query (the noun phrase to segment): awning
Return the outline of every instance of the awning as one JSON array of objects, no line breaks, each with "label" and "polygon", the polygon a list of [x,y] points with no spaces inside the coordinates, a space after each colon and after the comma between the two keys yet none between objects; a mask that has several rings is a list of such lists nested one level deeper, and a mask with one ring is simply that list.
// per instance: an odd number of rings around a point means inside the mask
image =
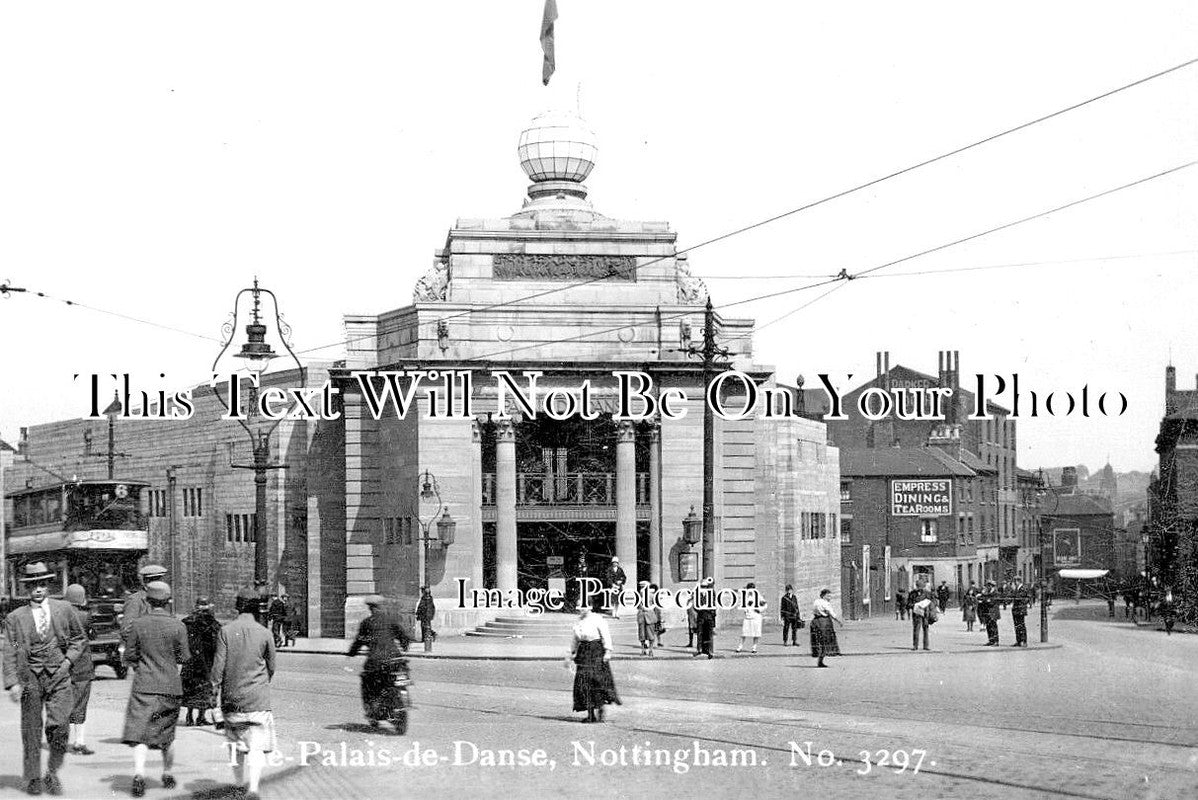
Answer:
[{"label": "awning", "polygon": [[1085,580],[1086,579],[1093,579],[1105,577],[1109,572],[1109,570],[1103,569],[1062,569],[1057,573],[1061,578]]}]

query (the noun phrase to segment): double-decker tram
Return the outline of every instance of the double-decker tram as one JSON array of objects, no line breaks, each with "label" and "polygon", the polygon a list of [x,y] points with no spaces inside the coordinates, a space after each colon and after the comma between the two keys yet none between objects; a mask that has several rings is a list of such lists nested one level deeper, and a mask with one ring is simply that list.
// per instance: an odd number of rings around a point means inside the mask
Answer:
[{"label": "double-decker tram", "polygon": [[148,518],[142,509],[142,494],[149,484],[125,480],[81,480],[8,493],[11,508],[5,548],[11,598],[3,605],[14,606],[28,596],[25,585],[17,580],[21,565],[42,561],[56,575],[50,586],[50,595],[61,597],[72,582],[83,586],[87,594],[95,637],[92,644],[93,660],[109,664],[120,678],[126,674],[118,649],[117,627],[125,596],[139,587],[138,566],[148,551]]},{"label": "double-decker tram", "polygon": [[117,600],[139,587],[137,571],[139,560],[148,552],[148,519],[142,512],[142,492],[149,484],[134,481],[84,480],[13,492],[8,495],[13,507],[6,548],[10,585],[18,596],[23,594],[21,584],[15,580],[20,565],[41,560],[57,576],[50,588],[51,595],[61,595],[68,584],[79,583],[85,588],[89,598]]}]

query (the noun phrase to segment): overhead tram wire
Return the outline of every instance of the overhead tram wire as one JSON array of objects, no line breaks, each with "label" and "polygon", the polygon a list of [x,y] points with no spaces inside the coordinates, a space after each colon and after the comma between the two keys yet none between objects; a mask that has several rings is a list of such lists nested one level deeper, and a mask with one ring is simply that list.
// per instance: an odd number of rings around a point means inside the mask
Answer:
[{"label": "overhead tram wire", "polygon": [[55,297],[47,293],[28,289],[20,289],[19,291],[44,299],[60,302],[70,307],[76,307],[111,316],[137,323],[209,341],[219,342],[220,340],[215,337],[205,335],[125,314],[91,305],[77,301]]},{"label": "overhead tram wire", "polygon": [[[814,283],[755,296],[719,305],[715,310],[720,311],[754,302],[792,294],[835,283],[845,283],[867,276],[880,277],[873,274],[887,268],[1041,218],[1178,172],[1198,164],[1197,159],[1172,168],[1018,219],[897,259],[854,273],[843,270],[835,277]],[[613,328],[590,332],[562,339],[533,343],[463,360],[467,362],[487,360],[525,350],[582,340],[591,337],[619,331],[631,326],[625,324]],[[782,320],[832,293],[828,292],[823,295],[756,329],[757,332]],[[701,309],[660,317],[660,322],[667,322],[699,314]],[[646,312],[653,322],[659,321],[655,313]]]},{"label": "overhead tram wire", "polygon": [[[963,146],[798,207],[741,227],[676,251],[673,255],[655,258],[630,268],[635,269],[655,264],[681,254],[688,253],[773,223],[802,212],[880,184],[884,182],[973,149],[1157,79],[1197,64],[1197,57],[1175,65],[1047,114],[1024,122]],[[562,285],[524,296],[461,311],[442,318],[445,323],[461,317],[518,304],[603,280],[628,270],[617,270],[608,275],[598,276]],[[396,329],[377,332],[299,351],[303,354],[384,336]]]}]

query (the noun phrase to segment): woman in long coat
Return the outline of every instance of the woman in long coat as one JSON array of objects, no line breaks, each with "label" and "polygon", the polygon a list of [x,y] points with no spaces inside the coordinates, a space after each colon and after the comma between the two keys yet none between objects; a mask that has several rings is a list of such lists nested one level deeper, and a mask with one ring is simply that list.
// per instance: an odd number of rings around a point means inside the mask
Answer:
[{"label": "woman in long coat", "polygon": [[579,621],[575,624],[569,658],[576,666],[573,688],[573,711],[587,711],[587,723],[604,720],[604,705],[611,703],[620,704],[610,667],[612,644],[610,630],[601,615],[592,613],[591,609],[584,605],[579,608]]},{"label": "woman in long coat", "polygon": [[967,632],[972,632],[977,618],[977,594],[974,586],[972,584],[962,599],[962,610],[963,620],[967,626]]},{"label": "woman in long coat", "polygon": [[817,667],[827,667],[823,660],[827,656],[841,655],[834,627],[834,621],[841,622],[836,616],[828,598],[832,593],[828,588],[820,591],[820,597],[813,603],[813,617],[810,627],[811,655],[818,659]]},{"label": "woman in long coat", "polygon": [[188,635],[188,643],[191,657],[182,669],[181,676],[183,690],[182,705],[187,709],[184,725],[207,725],[206,711],[215,707],[215,694],[210,678],[221,626],[212,614],[212,605],[207,598],[201,597],[197,601],[194,613],[182,619]]}]

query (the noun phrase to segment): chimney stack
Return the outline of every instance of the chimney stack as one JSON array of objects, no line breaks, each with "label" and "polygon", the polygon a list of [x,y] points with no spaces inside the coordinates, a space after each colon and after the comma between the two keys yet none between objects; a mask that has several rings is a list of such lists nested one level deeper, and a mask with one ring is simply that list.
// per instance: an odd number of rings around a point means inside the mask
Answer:
[{"label": "chimney stack", "polygon": [[1072,491],[1076,489],[1078,481],[1077,470],[1076,466],[1067,466],[1062,469],[1061,484],[1061,488]]}]

